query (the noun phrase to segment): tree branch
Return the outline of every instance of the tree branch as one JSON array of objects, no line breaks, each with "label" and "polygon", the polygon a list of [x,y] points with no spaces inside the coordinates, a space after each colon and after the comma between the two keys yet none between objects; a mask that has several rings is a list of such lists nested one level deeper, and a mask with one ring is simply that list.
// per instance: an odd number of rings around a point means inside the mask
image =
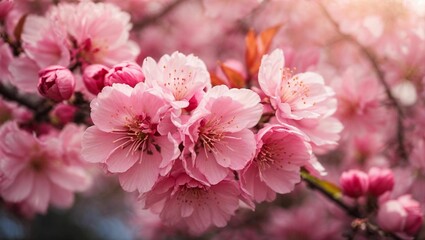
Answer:
[{"label": "tree branch", "polygon": [[133,24],[133,30],[140,30],[150,25],[155,23],[160,19],[169,13],[182,3],[188,0],[175,0],[166,6],[161,9],[161,11],[146,17],[140,20],[140,21]]},{"label": "tree branch", "polygon": [[389,85],[385,79],[385,75],[381,68],[373,51],[368,48],[360,43],[352,36],[348,34],[342,32],[338,23],[330,14],[327,10],[321,3],[316,1],[317,4],[325,16],[334,27],[340,36],[355,45],[359,49],[371,66],[375,73],[380,83],[383,87],[387,97],[391,104],[395,109],[397,113],[397,131],[396,136],[398,144],[397,153],[400,158],[406,161],[408,160],[408,155],[404,144],[405,140],[404,131],[403,119],[404,115],[403,109],[396,97],[392,94],[391,89]]},{"label": "tree branch", "polygon": [[52,104],[48,101],[44,99],[36,99],[32,96],[24,95],[20,94],[16,88],[12,86],[7,86],[0,82],[0,96],[1,96],[7,100],[15,102],[18,104],[23,106],[34,112],[34,118],[37,120],[42,120],[46,118],[47,114],[52,108]]}]

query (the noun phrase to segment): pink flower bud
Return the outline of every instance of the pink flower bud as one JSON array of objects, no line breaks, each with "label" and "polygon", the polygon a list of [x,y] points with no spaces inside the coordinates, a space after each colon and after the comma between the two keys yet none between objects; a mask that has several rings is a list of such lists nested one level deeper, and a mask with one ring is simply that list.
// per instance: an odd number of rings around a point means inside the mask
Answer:
[{"label": "pink flower bud", "polygon": [[0,21],[4,19],[13,7],[14,1],[15,0],[0,0]]},{"label": "pink flower bud", "polygon": [[344,194],[350,197],[355,198],[361,197],[367,193],[369,183],[367,174],[361,171],[357,170],[348,170],[350,171],[343,172],[340,178],[340,183]]},{"label": "pink flower bud", "polygon": [[402,205],[406,211],[407,212],[407,216],[404,227],[403,231],[409,235],[414,235],[421,228],[423,220],[423,216],[420,204],[416,200],[412,199],[410,195],[404,195],[400,197],[399,196],[398,200]]},{"label": "pink flower bud", "polygon": [[68,69],[62,66],[54,65],[55,66],[50,66],[44,69],[39,72],[39,77],[38,90],[41,95],[45,97],[55,101],[59,101],[66,100],[70,98],[74,92],[76,82],[72,72]]},{"label": "pink flower bud", "polygon": [[414,235],[420,228],[422,224],[423,218],[421,211],[420,205],[416,200],[412,199],[410,195],[404,195],[396,199],[387,201],[382,204],[379,209],[377,216],[377,221],[381,228],[386,231],[394,232],[398,233],[402,232],[410,235]]},{"label": "pink flower bud", "polygon": [[114,83],[122,83],[127,84],[133,87],[138,83],[144,81],[144,75],[142,71],[142,69],[137,63],[131,62],[124,62],[114,66],[110,69],[105,77],[105,86],[110,86]]},{"label": "pink flower bud", "polygon": [[75,106],[63,103],[58,103],[60,104],[55,105],[51,112],[51,117],[53,118],[54,122],[64,125],[70,122],[74,119],[77,109]]},{"label": "pink flower bud", "polygon": [[373,195],[374,196],[379,196],[388,191],[392,190],[394,186],[394,177],[392,171],[389,169],[382,169],[374,167],[369,170],[368,174],[369,178],[369,193]]},{"label": "pink flower bud", "polygon": [[102,90],[105,85],[105,77],[108,72],[108,68],[106,66],[99,64],[92,64],[94,65],[90,65],[84,69],[83,76],[83,81],[88,91],[96,95]]}]

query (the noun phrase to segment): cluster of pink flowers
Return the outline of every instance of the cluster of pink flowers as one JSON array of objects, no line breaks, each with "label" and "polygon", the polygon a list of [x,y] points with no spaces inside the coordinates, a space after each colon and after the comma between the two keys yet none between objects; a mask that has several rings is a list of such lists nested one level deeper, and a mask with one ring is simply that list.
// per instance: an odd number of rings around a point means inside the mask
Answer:
[{"label": "cluster of pink flowers", "polygon": [[[425,5],[423,1],[406,0],[300,1],[166,0],[93,1],[0,0],[0,238],[9,214],[29,218],[39,214],[57,214],[55,207],[69,208],[67,216],[86,228],[84,221],[94,222],[100,208],[108,208],[105,212],[122,211],[114,220],[133,221],[141,238],[165,238],[172,234],[183,239],[194,235],[212,239],[230,238],[239,239],[333,239],[343,235],[350,239],[386,237],[408,239],[424,237],[425,131]],[[312,231],[305,231],[305,225],[311,226]],[[40,232],[31,228],[30,235]],[[93,229],[102,229],[97,222]],[[317,196],[307,189],[317,190]],[[92,199],[100,204],[89,204]],[[4,238],[20,238],[12,235]]]},{"label": "cluster of pink flowers", "polygon": [[[289,76],[285,70],[282,50],[275,50],[272,55],[263,57],[259,76],[261,99],[259,94],[249,89],[235,89],[222,85],[212,87],[210,78],[204,63],[197,57],[176,52],[171,55],[165,55],[157,63],[151,58],[146,58],[141,69],[143,74],[132,68],[120,68],[120,80],[110,86],[105,86],[91,103],[91,116],[94,126],[88,128],[83,138],[82,154],[86,161],[103,164],[107,171],[118,175],[122,188],[127,191],[139,191],[142,205],[158,213],[163,220],[169,223],[186,222],[192,231],[200,233],[212,225],[224,227],[239,205],[239,199],[251,204],[252,200],[258,202],[274,200],[277,193],[289,193],[300,180],[300,168],[320,171],[320,166],[312,153],[311,138],[301,130],[284,120],[289,117],[294,122],[304,119],[311,120],[327,116],[329,111],[334,112],[334,107],[327,108],[326,102],[334,100],[332,93],[318,74],[306,73]],[[261,117],[275,113],[278,117],[275,122],[259,127]],[[110,77],[108,73],[102,76],[105,83]],[[98,68],[100,73],[105,68]]]}]

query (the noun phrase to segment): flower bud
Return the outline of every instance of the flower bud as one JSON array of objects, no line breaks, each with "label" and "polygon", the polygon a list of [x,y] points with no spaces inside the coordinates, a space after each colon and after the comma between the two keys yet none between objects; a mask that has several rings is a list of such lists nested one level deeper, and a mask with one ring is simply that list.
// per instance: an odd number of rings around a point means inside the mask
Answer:
[{"label": "flower bud", "polygon": [[412,199],[410,195],[404,195],[400,197],[399,196],[398,200],[402,205],[406,211],[407,215],[403,231],[409,235],[415,235],[421,227],[422,225],[423,220],[423,216],[422,211],[420,205],[416,200]]},{"label": "flower bud", "polygon": [[84,69],[84,70],[82,79],[88,91],[96,95],[102,90],[105,85],[105,77],[108,72],[108,68],[106,66],[99,64],[93,64],[88,66]]},{"label": "flower bud", "polygon": [[382,204],[379,208],[377,216],[377,221],[381,228],[384,230],[397,233],[403,232],[409,235],[414,235],[420,228],[422,224],[423,218],[421,211],[420,205],[416,200],[412,199],[410,195],[404,195],[396,199],[387,201]]},{"label": "flower bud", "polygon": [[357,170],[348,170],[350,171],[343,172],[340,178],[340,183],[344,194],[350,197],[355,198],[361,197],[367,193],[369,183],[367,174],[361,171]]},{"label": "flower bud", "polygon": [[137,63],[131,62],[124,62],[114,66],[110,69],[105,77],[105,86],[110,86],[114,83],[122,83],[127,84],[133,87],[138,83],[144,81],[144,75],[142,71],[142,69]]},{"label": "flower bud", "polygon": [[39,72],[39,77],[38,90],[41,95],[52,100],[57,101],[61,101],[66,100],[70,98],[74,92],[76,82],[72,72],[68,69],[62,66],[54,65],[55,66],[50,66],[44,69]]},{"label": "flower bud", "polygon": [[72,121],[73,121],[74,118],[77,111],[77,109],[75,106],[63,103],[60,103],[55,105],[50,114],[52,121],[60,125],[64,125]]},{"label": "flower bud", "polygon": [[11,10],[13,8],[14,0],[0,0],[0,21],[4,19],[8,14]]},{"label": "flower bud", "polygon": [[368,174],[369,178],[369,190],[368,188],[369,193],[373,195],[374,196],[379,196],[388,191],[392,190],[394,186],[394,177],[392,171],[389,169],[381,169],[374,167],[369,170]]}]

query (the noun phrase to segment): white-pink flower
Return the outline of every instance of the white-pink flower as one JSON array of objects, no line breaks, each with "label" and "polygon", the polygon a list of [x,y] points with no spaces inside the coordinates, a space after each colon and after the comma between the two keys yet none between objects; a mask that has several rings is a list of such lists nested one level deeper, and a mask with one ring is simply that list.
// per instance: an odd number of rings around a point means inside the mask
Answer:
[{"label": "white-pink flower", "polygon": [[77,58],[86,63],[95,63],[104,64],[110,67],[123,61],[134,61],[139,52],[138,46],[133,42],[129,40],[129,32],[131,28],[130,15],[112,4],[106,3],[95,3],[88,1],[83,1],[77,4],[61,3],[54,7],[46,14],[50,21],[54,21],[58,26],[62,26],[63,30],[69,35],[69,47],[72,47]]},{"label": "white-pink flower", "polygon": [[136,191],[145,192],[150,190],[158,178],[160,173],[164,175],[170,170],[173,162],[179,155],[178,142],[168,133],[157,131],[162,119],[170,107],[160,93],[141,82],[133,88],[125,84],[114,84],[110,87],[105,87],[91,103],[91,115],[94,126],[87,129],[83,137],[82,148],[82,155],[86,161],[94,163],[105,163],[108,171],[114,173],[118,173],[121,186],[127,191]]},{"label": "white-pink flower", "polygon": [[206,185],[190,177],[183,171],[174,171],[171,175],[163,178],[157,183],[151,191],[142,195],[141,198],[144,208],[148,208],[157,213],[164,222],[171,225],[175,225],[182,222],[187,225],[190,231],[196,234],[200,234],[212,225],[219,227],[224,227],[230,219],[239,206],[239,198],[240,190],[235,181],[227,179],[221,181],[215,185]]},{"label": "white-pink flower", "polygon": [[40,139],[33,135],[18,128],[16,122],[9,122],[0,127],[0,191],[2,198],[8,202],[21,203],[29,207],[36,212],[45,213],[50,203],[60,207],[68,207],[73,203],[74,197],[74,192],[84,191],[89,187],[91,179],[81,164],[76,164],[72,161],[65,161],[69,156],[65,145],[63,145],[61,138],[47,135]]},{"label": "white-pink flower", "polygon": [[256,145],[254,135],[249,128],[255,126],[260,118],[262,113],[262,108],[259,96],[251,90],[245,89],[230,89],[226,86],[222,85],[214,87],[208,91],[192,114],[183,130],[185,136],[184,143],[184,150],[182,158],[183,164],[190,176],[210,184],[216,184],[225,178],[230,170],[242,170],[255,154]]},{"label": "white-pink flower", "polygon": [[259,71],[258,80],[261,88],[265,94],[269,97],[271,105],[276,111],[276,116],[280,122],[286,119],[293,119],[297,120],[305,118],[317,118],[324,115],[329,111],[333,111],[336,109],[328,107],[328,99],[334,95],[332,89],[325,85],[323,78],[319,75],[312,72],[308,72],[292,75],[291,70],[285,68],[285,61],[282,49],[276,49],[269,55],[265,55],[262,59]]},{"label": "white-pink flower", "polygon": [[183,53],[175,52],[171,55],[163,55],[157,64],[151,57],[146,58],[143,65],[143,71],[145,75],[145,80],[148,85],[160,88],[168,95],[174,107],[178,109],[181,108],[185,108],[189,106],[189,101],[199,93],[205,93],[203,92],[211,87],[209,74],[205,65],[200,59],[192,55],[185,56]]},{"label": "white-pink flower", "polygon": [[268,125],[259,131],[256,136],[257,144],[257,150],[256,155],[253,160],[241,173],[242,186],[257,202],[274,200],[276,192],[282,194],[290,192],[294,189],[295,184],[300,183],[300,168],[309,165],[313,157],[310,144],[308,143],[308,139],[300,130],[288,125]]}]

